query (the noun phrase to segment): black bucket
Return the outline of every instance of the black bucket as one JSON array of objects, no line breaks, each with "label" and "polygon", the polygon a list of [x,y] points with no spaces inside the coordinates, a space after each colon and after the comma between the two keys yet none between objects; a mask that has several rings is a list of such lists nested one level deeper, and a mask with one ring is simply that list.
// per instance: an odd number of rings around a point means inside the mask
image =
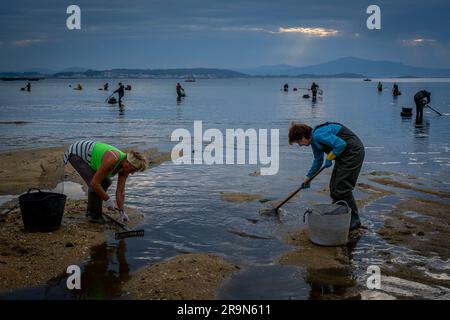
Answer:
[{"label": "black bucket", "polygon": [[[19,197],[19,202],[25,230],[32,232],[47,232],[56,230],[60,227],[66,200],[66,195],[58,193],[48,192],[43,192],[39,189],[29,189],[28,192]],[[37,190],[39,191],[31,194],[31,190]]]},{"label": "black bucket", "polygon": [[304,99],[308,99],[311,97],[307,94],[304,94],[303,97]]},{"label": "black bucket", "polygon": [[412,116],[412,108],[403,107],[402,109],[401,116],[406,116],[404,117],[411,116]]}]

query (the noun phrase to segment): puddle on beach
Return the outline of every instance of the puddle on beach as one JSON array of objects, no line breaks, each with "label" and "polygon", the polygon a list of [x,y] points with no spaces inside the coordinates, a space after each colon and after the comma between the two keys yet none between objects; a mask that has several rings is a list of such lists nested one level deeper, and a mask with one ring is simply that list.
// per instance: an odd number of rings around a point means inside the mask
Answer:
[{"label": "puddle on beach", "polygon": [[56,299],[60,300],[75,299],[110,299],[119,298],[122,294],[122,285],[131,278],[130,267],[126,257],[127,245],[126,241],[122,240],[111,244],[104,244],[91,248],[90,257],[88,262],[80,266],[81,270],[81,289],[67,290],[67,284],[68,274],[63,274],[50,280],[44,285],[21,289],[8,293],[0,293],[0,299]]},{"label": "puddle on beach", "polygon": [[14,199],[15,197],[16,196],[8,195],[0,195],[0,207],[4,204]]},{"label": "puddle on beach", "polygon": [[52,190],[53,192],[62,193],[66,195],[69,199],[78,200],[85,199],[86,197],[86,193],[83,189],[83,186],[77,183],[69,181],[65,181],[58,183],[58,185]]}]

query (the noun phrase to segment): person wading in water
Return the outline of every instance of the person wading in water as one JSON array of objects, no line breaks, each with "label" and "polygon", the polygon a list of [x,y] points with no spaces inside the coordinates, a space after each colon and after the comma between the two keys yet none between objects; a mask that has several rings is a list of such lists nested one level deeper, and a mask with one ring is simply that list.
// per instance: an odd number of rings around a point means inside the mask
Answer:
[{"label": "person wading in water", "polygon": [[124,89],[125,89],[124,85],[120,82],[119,84],[119,88],[114,91],[114,93],[118,93],[118,101],[120,105],[122,103],[122,99],[124,96]]},{"label": "person wading in water", "polygon": [[363,144],[356,134],[342,124],[331,122],[327,122],[312,128],[305,124],[293,123],[289,130],[289,144],[297,143],[300,146],[311,146],[314,157],[313,163],[302,184],[302,188],[310,188],[308,181],[322,166],[324,155],[327,154],[324,167],[331,167],[333,159],[335,162],[329,186],[330,188],[330,195],[334,203],[340,200],[344,200],[351,209],[351,216],[350,231],[361,226],[357,205],[352,192],[356,184],[364,160],[365,152]]},{"label": "person wading in water", "polygon": [[414,95],[414,99],[416,107],[416,123],[420,123],[419,124],[423,122],[423,110],[426,105],[431,102],[431,93],[425,90],[421,90]]},{"label": "person wading in water", "polygon": [[316,100],[317,96],[317,92],[319,87],[319,85],[318,85],[314,82],[313,82],[310,89],[312,92],[312,96],[313,94],[312,99],[315,100]]}]

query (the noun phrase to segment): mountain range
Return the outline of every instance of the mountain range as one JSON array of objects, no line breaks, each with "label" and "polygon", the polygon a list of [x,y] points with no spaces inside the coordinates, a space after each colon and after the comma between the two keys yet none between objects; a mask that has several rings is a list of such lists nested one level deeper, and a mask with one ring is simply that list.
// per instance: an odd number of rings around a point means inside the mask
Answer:
[{"label": "mountain range", "polygon": [[244,73],[255,76],[296,76],[308,74],[308,75],[321,76],[341,74],[346,74],[360,75],[364,77],[376,77],[380,78],[385,77],[450,77],[450,68],[425,68],[409,66],[403,63],[388,61],[381,61],[371,60],[353,57],[346,57],[319,64],[309,66],[301,67],[283,64],[264,66],[237,70]]},{"label": "mountain range", "polygon": [[77,67],[67,68],[58,72],[49,69],[39,68],[28,69],[20,72],[0,72],[0,77],[22,77],[31,76],[36,77],[67,78],[193,78],[234,78],[257,77],[289,77],[312,78],[386,78],[390,77],[394,78],[405,77],[450,77],[450,68],[427,68],[410,66],[399,62],[371,60],[353,57],[346,57],[324,63],[302,67],[283,64],[264,66],[253,68],[231,70],[212,68],[189,68],[167,69],[122,69],[94,70]]}]

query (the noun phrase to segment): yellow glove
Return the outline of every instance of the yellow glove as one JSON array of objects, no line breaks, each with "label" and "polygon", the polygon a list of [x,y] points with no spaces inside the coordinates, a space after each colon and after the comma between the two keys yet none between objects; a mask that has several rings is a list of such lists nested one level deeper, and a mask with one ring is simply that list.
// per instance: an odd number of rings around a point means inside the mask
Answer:
[{"label": "yellow glove", "polygon": [[326,158],[331,161],[335,159],[336,157],[336,156],[333,152],[329,152]]}]

